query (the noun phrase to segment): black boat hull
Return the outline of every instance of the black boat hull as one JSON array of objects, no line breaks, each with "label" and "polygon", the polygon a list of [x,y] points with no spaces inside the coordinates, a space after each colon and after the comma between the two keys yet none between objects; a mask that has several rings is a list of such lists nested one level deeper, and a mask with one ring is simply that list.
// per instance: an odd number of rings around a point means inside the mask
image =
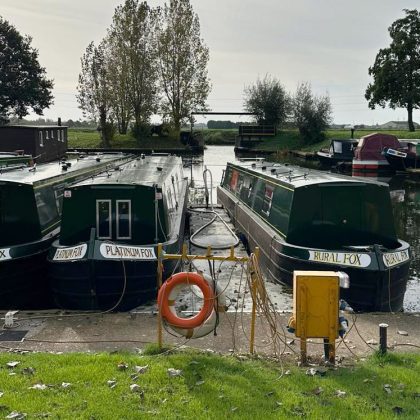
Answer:
[{"label": "black boat hull", "polygon": [[[65,263],[50,264],[49,274],[55,303],[58,307],[66,309],[89,310],[96,310],[107,311],[112,310],[127,311],[156,299],[157,291],[157,261],[122,261],[84,260]],[[164,264],[164,276],[171,275],[175,264]]]},{"label": "black boat hull", "polygon": [[[383,256],[378,249],[369,250],[357,255],[363,255],[371,261],[370,265],[364,268],[341,265],[337,263],[317,262],[309,259],[309,254],[318,251],[287,244],[279,234],[262,220],[250,209],[231,194],[219,186],[218,191],[218,201],[222,203],[229,213],[235,225],[246,237],[252,250],[259,246],[261,265],[269,280],[292,286],[293,282],[293,270],[344,271],[350,276],[350,289],[341,289],[342,297],[357,311],[401,311],[407,284],[410,257],[409,245],[401,241],[401,248],[396,252],[404,252],[408,260],[390,267],[386,267],[383,261]],[[332,257],[339,254],[343,255],[343,250],[326,252]],[[320,250],[321,254],[326,250]],[[345,255],[356,255],[349,253]]]},{"label": "black boat hull", "polygon": [[46,259],[49,248],[54,238],[33,243],[11,247],[8,252],[13,257],[6,260],[2,260],[0,266],[0,309],[5,310],[15,309],[18,310],[28,310],[47,309],[53,307],[53,302],[48,280]]}]

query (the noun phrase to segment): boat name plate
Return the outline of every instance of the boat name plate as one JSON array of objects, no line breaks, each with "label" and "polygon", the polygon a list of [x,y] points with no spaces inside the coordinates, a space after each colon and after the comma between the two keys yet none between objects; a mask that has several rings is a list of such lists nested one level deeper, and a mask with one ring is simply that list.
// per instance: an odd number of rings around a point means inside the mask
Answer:
[{"label": "boat name plate", "polygon": [[114,259],[145,260],[157,260],[156,256],[155,251],[153,247],[146,247],[126,246],[122,245],[106,244],[104,243],[100,245],[100,252],[103,257],[109,259]]},{"label": "boat name plate", "polygon": [[13,258],[10,255],[10,248],[2,248],[4,249],[0,249],[0,261],[9,260]]},{"label": "boat name plate", "polygon": [[371,258],[368,254],[358,253],[348,253],[324,251],[319,251],[309,250],[309,260],[317,262],[333,264],[355,267],[359,267],[364,268],[369,266],[371,262]]},{"label": "boat name plate", "polygon": [[85,256],[87,249],[87,244],[83,244],[75,246],[74,247],[62,248],[57,249],[53,258],[54,261],[64,261],[81,259]]},{"label": "boat name plate", "polygon": [[383,255],[383,259],[385,266],[390,267],[397,265],[409,260],[409,258],[410,258],[408,249],[404,250],[403,250],[396,252],[388,253],[384,253]]}]

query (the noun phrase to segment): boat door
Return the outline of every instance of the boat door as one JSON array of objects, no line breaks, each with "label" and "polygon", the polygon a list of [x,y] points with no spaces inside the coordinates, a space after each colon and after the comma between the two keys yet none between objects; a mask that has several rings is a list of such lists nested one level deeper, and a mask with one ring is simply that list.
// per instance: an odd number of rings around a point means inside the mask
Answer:
[{"label": "boat door", "polygon": [[132,238],[132,223],[131,200],[125,199],[119,199],[115,200],[107,199],[98,199],[96,202],[96,230],[98,239],[121,240],[128,240]]}]

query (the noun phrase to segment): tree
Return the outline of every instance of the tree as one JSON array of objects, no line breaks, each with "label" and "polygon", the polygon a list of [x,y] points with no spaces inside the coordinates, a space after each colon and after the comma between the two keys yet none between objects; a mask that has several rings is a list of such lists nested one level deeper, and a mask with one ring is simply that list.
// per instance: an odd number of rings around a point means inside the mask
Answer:
[{"label": "tree", "polygon": [[365,96],[369,103],[369,107],[373,110],[377,104],[384,108],[388,103],[390,108],[394,109],[398,107],[407,109],[409,131],[415,131],[412,114],[414,109],[418,109],[420,105],[420,13],[417,9],[411,10],[404,9],[406,16],[395,21],[388,30],[392,41],[388,48],[380,49],[376,57],[375,62],[369,69],[369,75],[373,76],[373,82],[368,85]]},{"label": "tree", "polygon": [[258,79],[256,83],[245,88],[244,94],[245,96],[245,108],[247,111],[255,114],[258,122],[261,124],[272,124],[280,128],[284,123],[290,111],[290,100],[289,96],[281,84],[279,80],[266,74],[263,80]]},{"label": "tree", "polygon": [[32,38],[29,36],[23,36],[7,21],[0,17],[0,124],[6,124],[13,115],[21,119],[28,114],[30,107],[37,115],[42,115],[43,110],[49,107],[53,102],[53,97],[51,91],[53,87],[53,81],[46,78],[46,72],[45,68],[41,67],[38,61],[38,51],[31,46]]},{"label": "tree", "polygon": [[294,121],[299,130],[301,136],[305,143],[315,143],[323,140],[324,136],[324,132],[328,127],[332,119],[331,117],[332,111],[330,100],[328,95],[322,97],[318,97],[313,94],[309,83],[305,82],[298,85],[292,104],[292,112]]},{"label": "tree", "polygon": [[102,146],[106,147],[110,147],[110,141],[112,140],[114,127],[111,118],[111,92],[109,88],[109,76],[107,68],[106,51],[103,41],[97,48],[92,41],[88,46],[81,60],[82,71],[79,75],[78,92],[77,98],[84,115],[88,115],[94,119],[99,119],[99,129],[101,133]]},{"label": "tree", "polygon": [[160,26],[160,32],[158,36],[158,53],[160,80],[163,91],[162,111],[165,117],[169,117],[177,133],[179,133],[182,124],[191,118],[191,111],[207,111],[206,102],[210,89],[210,85],[208,77],[207,66],[209,59],[209,50],[200,37],[200,25],[198,16],[194,12],[189,0],[171,0],[169,6],[165,4],[162,16],[163,21]]},{"label": "tree", "polygon": [[156,112],[158,103],[157,88],[158,79],[156,41],[154,37],[159,12],[150,8],[145,1],[139,4],[138,0],[126,0],[124,4],[116,8],[111,27],[108,33],[107,42],[110,49],[110,73],[112,77],[112,84],[115,99],[114,106],[116,115],[123,127],[133,115],[135,122],[135,132],[139,131],[144,125],[149,123],[151,115]]}]

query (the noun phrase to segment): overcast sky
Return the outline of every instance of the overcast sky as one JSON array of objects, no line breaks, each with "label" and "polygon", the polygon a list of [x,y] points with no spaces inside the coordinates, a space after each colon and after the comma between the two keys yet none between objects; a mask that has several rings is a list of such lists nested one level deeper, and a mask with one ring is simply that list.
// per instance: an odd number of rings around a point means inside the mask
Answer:
[{"label": "overcast sky", "polygon": [[[369,110],[363,94],[369,81],[368,68],[372,64],[379,49],[388,46],[390,41],[387,29],[394,20],[404,16],[402,9],[419,7],[419,0],[190,0],[200,19],[202,35],[210,50],[209,74],[213,88],[208,100],[212,111],[243,111],[243,87],[250,84],[260,77],[270,74],[280,79],[288,91],[293,92],[298,82],[309,81],[317,94],[330,94],[336,123],[381,123],[391,120],[407,120],[405,110],[378,109],[374,111]],[[55,104],[43,113],[49,118],[77,119],[82,117],[75,96],[81,57],[89,42],[101,40],[111,22],[114,9],[123,1],[115,0],[0,0],[0,15],[11,22],[23,34],[30,34],[33,38],[32,45],[39,50],[39,61],[46,69],[49,77],[54,79]],[[165,1],[149,0],[150,6],[161,5]],[[420,122],[420,111],[415,110],[414,120]]]}]

